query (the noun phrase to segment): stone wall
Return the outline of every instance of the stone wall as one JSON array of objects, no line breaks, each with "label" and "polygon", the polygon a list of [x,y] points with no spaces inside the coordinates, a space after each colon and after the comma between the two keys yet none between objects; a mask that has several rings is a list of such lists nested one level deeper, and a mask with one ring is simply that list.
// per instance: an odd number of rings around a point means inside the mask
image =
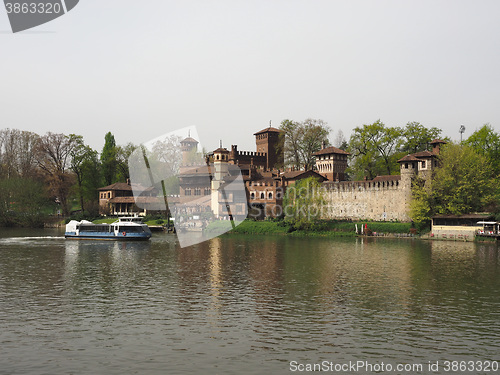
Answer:
[{"label": "stone wall", "polygon": [[328,219],[357,220],[393,221],[410,222],[409,211],[409,204],[411,197],[411,180],[406,180],[403,175],[401,180],[379,181],[364,181],[354,182],[350,181],[336,182],[327,182],[323,184],[326,189],[327,204],[322,214],[323,218]]}]

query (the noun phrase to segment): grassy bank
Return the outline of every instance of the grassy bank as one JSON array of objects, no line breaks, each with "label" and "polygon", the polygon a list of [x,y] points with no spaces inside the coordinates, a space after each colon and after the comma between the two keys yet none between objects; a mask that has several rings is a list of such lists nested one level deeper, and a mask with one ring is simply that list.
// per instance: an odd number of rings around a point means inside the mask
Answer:
[{"label": "grassy bank", "polygon": [[[379,233],[393,233],[397,234],[410,232],[411,223],[382,222],[354,222],[332,221],[321,221],[314,225],[312,229],[308,230],[297,230],[282,221],[255,221],[247,219],[228,233],[245,234],[269,234],[299,236],[316,236],[339,237],[352,237],[356,236],[355,227],[356,223],[359,230],[366,225],[372,232]],[[221,227],[225,227],[228,223],[220,222],[214,222],[206,229],[216,231]]]}]

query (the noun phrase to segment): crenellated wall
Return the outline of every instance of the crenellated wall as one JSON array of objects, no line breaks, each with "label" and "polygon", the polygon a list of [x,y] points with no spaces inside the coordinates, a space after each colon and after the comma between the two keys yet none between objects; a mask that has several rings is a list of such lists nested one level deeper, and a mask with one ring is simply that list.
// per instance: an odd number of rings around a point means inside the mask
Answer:
[{"label": "crenellated wall", "polygon": [[410,221],[409,212],[409,204],[411,197],[411,179],[407,178],[404,176],[392,176],[387,180],[356,181],[326,182],[322,185],[325,187],[327,204],[322,213],[323,218],[328,219],[359,220],[365,220]]}]

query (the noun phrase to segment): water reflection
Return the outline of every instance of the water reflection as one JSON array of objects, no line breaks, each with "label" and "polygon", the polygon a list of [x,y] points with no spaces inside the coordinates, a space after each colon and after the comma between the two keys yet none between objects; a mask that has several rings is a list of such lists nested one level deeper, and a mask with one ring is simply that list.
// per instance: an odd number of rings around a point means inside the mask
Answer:
[{"label": "water reflection", "polygon": [[71,373],[86,367],[89,373],[172,373],[202,371],[208,373],[288,373],[288,361],[355,360],[385,360],[393,363],[451,359],[495,359],[499,350],[500,334],[497,324],[500,314],[500,258],[496,244],[485,244],[373,239],[337,240],[279,237],[227,236],[180,250],[174,236],[156,234],[150,242],[103,242],[32,239],[0,240],[0,312],[1,322],[0,341],[4,354],[0,364],[6,373],[29,372],[23,364],[36,364],[39,373],[53,373],[56,367]]}]

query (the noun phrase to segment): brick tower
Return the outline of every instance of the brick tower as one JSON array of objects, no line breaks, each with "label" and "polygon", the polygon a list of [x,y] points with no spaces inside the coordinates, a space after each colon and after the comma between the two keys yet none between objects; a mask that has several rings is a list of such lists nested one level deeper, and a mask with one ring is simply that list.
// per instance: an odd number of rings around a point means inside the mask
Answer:
[{"label": "brick tower", "polygon": [[282,133],[279,129],[273,128],[271,126],[254,134],[256,137],[256,151],[266,153],[267,157],[266,170],[270,170],[283,164],[283,143],[284,139],[279,135]]}]

